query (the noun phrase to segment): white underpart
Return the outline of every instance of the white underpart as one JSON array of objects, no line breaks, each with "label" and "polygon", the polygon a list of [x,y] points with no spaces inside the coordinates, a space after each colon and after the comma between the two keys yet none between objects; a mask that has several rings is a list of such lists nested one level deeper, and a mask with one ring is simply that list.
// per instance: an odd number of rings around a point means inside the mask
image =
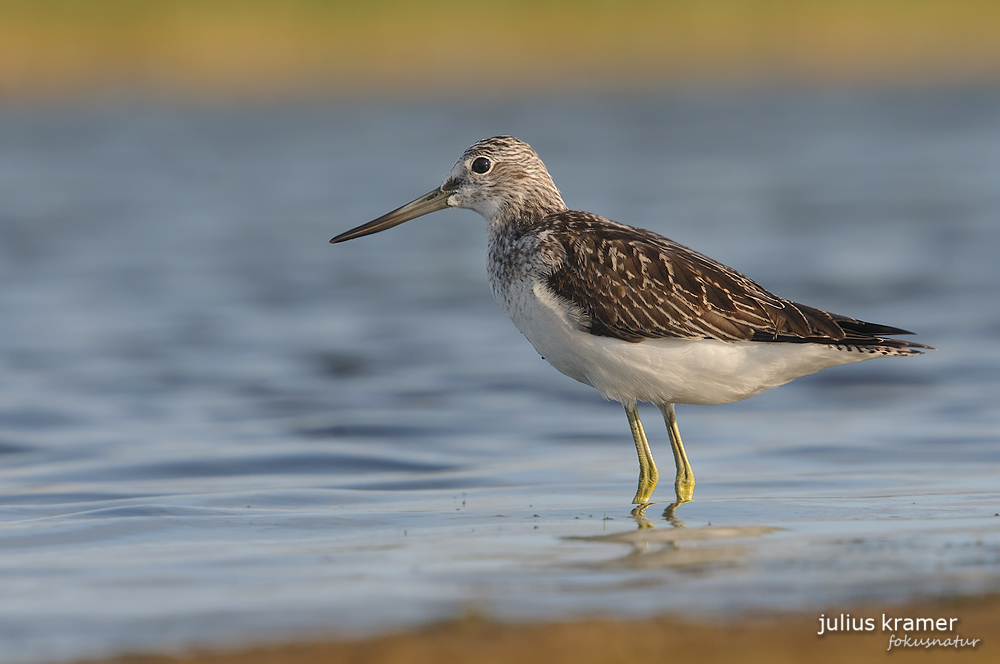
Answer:
[{"label": "white underpart", "polygon": [[635,343],[590,334],[582,330],[571,308],[542,284],[521,283],[507,290],[499,300],[506,313],[544,359],[563,374],[597,389],[604,397],[628,404],[637,401],[656,403],[709,404],[726,403],[748,398],[797,378],[831,366],[871,359],[882,355],[843,346],[808,343],[728,342],[706,339],[649,339]]}]

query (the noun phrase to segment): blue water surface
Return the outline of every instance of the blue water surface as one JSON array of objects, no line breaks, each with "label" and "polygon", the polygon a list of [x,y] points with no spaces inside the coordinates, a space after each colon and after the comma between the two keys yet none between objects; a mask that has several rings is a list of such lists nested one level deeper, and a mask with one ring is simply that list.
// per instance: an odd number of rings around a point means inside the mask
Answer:
[{"label": "blue water surface", "polygon": [[[477,610],[513,621],[669,612],[738,616],[762,610],[815,609],[1000,589],[1000,91],[983,89],[902,91],[718,92],[403,103],[343,102],[199,107],[120,101],[0,110],[0,652],[4,662],[26,663],[331,634],[377,633]],[[499,133],[515,133],[538,150],[569,205],[654,230],[741,270],[780,295],[835,312],[916,331],[935,352],[830,369],[739,404],[677,409],[698,484],[694,501],[667,515],[668,480],[642,518],[630,514],[638,465],[622,409],[548,367],[503,315],[486,287],[484,223],[470,211],[445,211],[369,238],[331,247],[327,239],[433,189],[469,143]],[[671,457],[662,425],[651,408],[642,412],[662,471],[669,478]]]}]

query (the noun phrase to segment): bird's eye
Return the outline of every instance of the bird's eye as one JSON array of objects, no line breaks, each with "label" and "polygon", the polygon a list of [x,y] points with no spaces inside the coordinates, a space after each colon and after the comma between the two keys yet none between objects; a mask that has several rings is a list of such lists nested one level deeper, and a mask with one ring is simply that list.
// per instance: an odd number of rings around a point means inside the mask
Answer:
[{"label": "bird's eye", "polygon": [[471,163],[471,170],[478,174],[483,174],[490,170],[492,164],[491,164],[490,160],[484,157],[478,157]]}]

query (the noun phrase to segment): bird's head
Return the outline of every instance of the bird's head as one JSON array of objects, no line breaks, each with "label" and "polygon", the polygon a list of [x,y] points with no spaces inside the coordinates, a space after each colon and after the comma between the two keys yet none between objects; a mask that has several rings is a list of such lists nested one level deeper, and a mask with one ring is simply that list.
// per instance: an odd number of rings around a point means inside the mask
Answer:
[{"label": "bird's head", "polygon": [[471,209],[479,213],[491,224],[502,224],[566,209],[565,204],[540,158],[529,145],[511,136],[497,136],[481,140],[468,148],[452,169],[442,185],[427,194],[368,223],[341,234],[330,241],[336,243],[378,232],[432,212],[450,207]]}]

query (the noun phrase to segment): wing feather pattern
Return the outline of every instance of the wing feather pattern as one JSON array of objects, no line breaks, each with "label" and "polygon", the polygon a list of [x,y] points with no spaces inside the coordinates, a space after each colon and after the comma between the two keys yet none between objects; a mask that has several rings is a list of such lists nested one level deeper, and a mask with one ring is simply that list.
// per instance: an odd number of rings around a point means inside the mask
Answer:
[{"label": "wing feather pattern", "polygon": [[706,256],[649,231],[619,224],[589,213],[566,211],[548,215],[541,221],[545,229],[541,234],[542,251],[548,263],[547,285],[555,294],[579,308],[582,323],[591,334],[635,342],[656,338],[709,338],[727,341],[749,341],[837,343],[854,346],[927,347],[920,344],[882,337],[888,334],[911,334],[903,330],[837,315],[780,298],[738,272]]}]

